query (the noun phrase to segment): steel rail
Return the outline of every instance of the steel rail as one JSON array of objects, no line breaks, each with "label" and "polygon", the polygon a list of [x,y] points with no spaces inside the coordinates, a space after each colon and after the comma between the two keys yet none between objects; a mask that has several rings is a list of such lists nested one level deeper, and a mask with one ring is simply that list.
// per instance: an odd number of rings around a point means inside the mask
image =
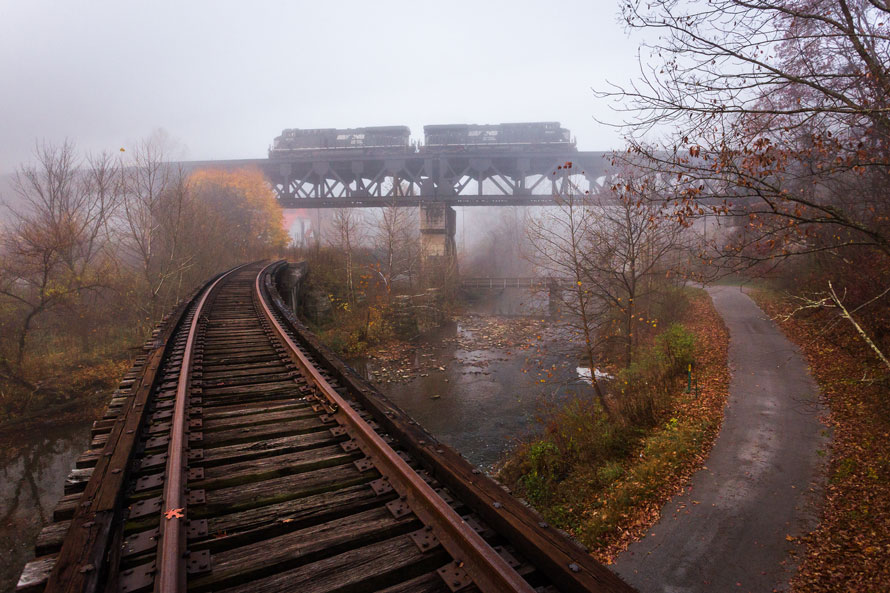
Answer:
[{"label": "steel rail", "polygon": [[256,295],[265,316],[278,336],[286,344],[292,358],[335,408],[334,414],[351,427],[360,443],[367,447],[366,453],[423,522],[430,527],[444,548],[483,593],[505,593],[512,592],[533,593],[534,589],[473,529],[403,460],[325,379],[287,333],[272,311],[263,294],[261,282],[274,263],[267,266],[257,275],[255,283]]},{"label": "steel rail", "polygon": [[160,537],[157,559],[158,574],[154,588],[155,593],[183,593],[186,589],[185,553],[186,553],[184,524],[187,520],[187,505],[184,496],[184,462],[186,439],[186,406],[189,396],[191,359],[200,317],[211,293],[224,279],[245,265],[241,265],[228,271],[215,280],[204,292],[196,306],[189,331],[180,368],[169,440],[162,508]]}]

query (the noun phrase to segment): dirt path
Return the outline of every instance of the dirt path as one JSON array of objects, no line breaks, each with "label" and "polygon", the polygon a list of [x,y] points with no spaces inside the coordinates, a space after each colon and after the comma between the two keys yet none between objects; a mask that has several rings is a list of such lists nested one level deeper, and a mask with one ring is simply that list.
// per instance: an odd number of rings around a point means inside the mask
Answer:
[{"label": "dirt path", "polygon": [[689,488],[666,505],[659,521],[642,540],[634,544],[617,559],[614,569],[643,593],[668,592],[744,592],[760,593],[786,589],[791,575],[793,540],[814,527],[813,504],[819,489],[816,483],[828,444],[825,428],[819,421],[818,390],[799,351],[746,295],[736,287],[716,287],[707,289],[730,332],[729,364],[733,373],[724,424],[704,469],[695,474]]}]

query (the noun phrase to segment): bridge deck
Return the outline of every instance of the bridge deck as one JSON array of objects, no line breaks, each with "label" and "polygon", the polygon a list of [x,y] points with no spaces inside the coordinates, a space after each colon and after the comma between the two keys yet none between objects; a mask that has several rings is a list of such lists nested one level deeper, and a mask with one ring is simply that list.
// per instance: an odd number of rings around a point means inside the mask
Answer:
[{"label": "bridge deck", "polygon": [[299,591],[303,593],[333,591],[629,591],[633,590],[450,449],[441,444],[355,374],[301,327],[278,297],[271,275],[281,264],[262,270],[258,264],[233,270],[175,312],[122,383],[101,420],[94,424],[91,447],[81,456],[66,483],[65,495],[38,539],[37,558],[26,567],[18,591]]}]

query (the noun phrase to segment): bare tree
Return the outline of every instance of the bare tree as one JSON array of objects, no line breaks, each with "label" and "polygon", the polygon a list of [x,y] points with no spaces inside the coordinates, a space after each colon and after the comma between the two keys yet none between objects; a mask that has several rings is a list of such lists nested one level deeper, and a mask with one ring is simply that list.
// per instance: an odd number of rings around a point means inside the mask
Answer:
[{"label": "bare tree", "polygon": [[681,263],[683,227],[659,216],[660,209],[651,202],[637,200],[634,196],[641,194],[653,195],[659,190],[645,178],[636,177],[632,171],[626,170],[621,182],[615,185],[610,193],[593,198],[590,205],[592,224],[588,226],[583,261],[584,280],[592,292],[620,317],[625,348],[625,365],[630,366],[634,359],[634,350],[639,332],[633,331],[640,321],[650,321],[641,315],[643,305],[654,293],[663,287],[663,279],[672,273],[675,278]]},{"label": "bare tree", "polygon": [[16,173],[13,188],[21,202],[19,209],[11,211],[11,220],[2,237],[2,273],[0,277],[0,294],[24,309],[16,341],[16,366],[21,367],[34,323],[39,316],[89,291],[106,286],[109,267],[109,222],[116,209],[120,194],[119,169],[109,155],[91,157],[86,171],[79,171],[73,144],[66,142],[60,146],[40,145],[36,148],[37,165],[23,167]]},{"label": "bare tree", "polygon": [[[729,271],[752,268],[771,269],[795,262],[819,266],[821,277],[812,279],[823,287],[813,301],[838,311],[835,287],[848,298],[850,308],[871,307],[876,320],[890,280],[886,273],[890,259],[890,36],[890,4],[869,0],[714,0],[706,3],[625,0],[621,7],[627,26],[659,33],[642,51],[649,54],[639,78],[628,87],[615,87],[600,94],[615,99],[616,108],[628,115],[623,124],[631,149],[616,157],[672,180],[675,193],[661,203],[666,213],[682,223],[706,214],[731,215],[741,222],[731,235],[709,245],[705,256]],[[861,287],[876,284],[872,279],[848,274],[848,269],[873,269],[880,280],[869,295],[841,283],[842,278]],[[663,135],[664,141],[652,142],[653,130]]]},{"label": "bare tree", "polygon": [[135,263],[142,286],[143,301],[141,306],[148,322],[156,318],[165,305],[162,292],[190,266],[191,257],[183,246],[188,193],[188,180],[182,168],[168,163],[169,141],[159,134],[141,142],[133,151],[131,162],[127,168],[125,199],[123,203],[124,221],[124,241],[131,263]]},{"label": "bare tree", "polygon": [[538,216],[529,218],[528,234],[533,250],[533,257],[536,264],[548,274],[571,282],[571,289],[563,293],[564,305],[569,312],[572,325],[580,332],[584,339],[584,356],[590,369],[592,385],[596,396],[604,411],[614,419],[615,413],[609,403],[596,375],[598,348],[603,338],[602,328],[607,324],[608,312],[602,299],[597,298],[585,284],[587,277],[585,248],[587,248],[591,227],[595,222],[585,196],[569,192],[557,197],[557,206],[543,209]]},{"label": "bare tree", "polygon": [[331,244],[341,250],[345,256],[345,277],[348,299],[350,303],[355,303],[356,297],[353,276],[353,257],[354,249],[360,244],[364,230],[363,220],[358,210],[350,208],[339,208],[333,211],[331,222]]},{"label": "bare tree", "polygon": [[[616,99],[616,108],[629,114],[625,126],[634,163],[677,180],[676,213],[683,217],[701,215],[710,208],[699,198],[710,197],[712,213],[741,213],[750,217],[747,232],[721,255],[742,264],[858,245],[874,246],[890,254],[888,182],[890,178],[890,37],[885,26],[890,6],[867,0],[718,0],[706,3],[628,0],[621,5],[627,25],[660,33],[655,43],[643,47],[651,60],[634,85],[600,93]],[[646,134],[655,128],[668,136],[664,142],[646,142]]]},{"label": "bare tree", "polygon": [[391,296],[393,288],[393,280],[403,274],[412,275],[419,259],[417,245],[418,239],[418,215],[417,208],[404,207],[399,202],[397,196],[394,191],[386,206],[382,208],[379,216],[375,221],[372,231],[375,244],[381,255],[381,276],[384,281],[387,295]]},{"label": "bare tree", "polygon": [[[665,276],[679,268],[683,227],[659,217],[660,209],[652,203],[635,199],[639,193],[651,194],[659,190],[654,181],[626,167],[611,192],[593,196],[575,191],[568,179],[572,173],[570,165],[563,173],[562,191],[557,196],[557,207],[544,209],[539,216],[531,219],[529,234],[537,265],[562,281],[569,280],[572,288],[564,293],[564,303],[585,341],[584,353],[591,370],[593,386],[601,405],[615,419],[618,413],[611,410],[595,374],[595,361],[604,345],[617,335],[624,342],[624,364],[629,367],[634,359],[634,348],[639,341],[636,327],[649,319],[642,316],[643,307],[654,294],[662,288]],[[621,322],[617,332],[611,322],[617,317]]]}]

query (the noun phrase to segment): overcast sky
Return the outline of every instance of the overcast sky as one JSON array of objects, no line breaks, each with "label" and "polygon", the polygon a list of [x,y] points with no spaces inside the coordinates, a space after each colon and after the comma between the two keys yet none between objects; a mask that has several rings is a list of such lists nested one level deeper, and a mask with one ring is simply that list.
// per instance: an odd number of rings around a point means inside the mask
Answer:
[{"label": "overcast sky", "polygon": [[36,139],[57,142],[70,137],[83,150],[119,149],[161,127],[185,147],[187,159],[265,157],[268,145],[283,128],[350,127],[369,125],[409,125],[415,138],[421,138],[423,124],[559,120],[577,136],[579,149],[604,150],[620,147],[620,137],[613,129],[596,123],[594,117],[616,119],[605,103],[595,98],[590,87],[602,88],[607,81],[624,82],[637,71],[637,38],[628,37],[618,18],[618,0],[556,1],[322,1],[196,1],[0,0],[0,173],[7,173],[31,157]]}]

